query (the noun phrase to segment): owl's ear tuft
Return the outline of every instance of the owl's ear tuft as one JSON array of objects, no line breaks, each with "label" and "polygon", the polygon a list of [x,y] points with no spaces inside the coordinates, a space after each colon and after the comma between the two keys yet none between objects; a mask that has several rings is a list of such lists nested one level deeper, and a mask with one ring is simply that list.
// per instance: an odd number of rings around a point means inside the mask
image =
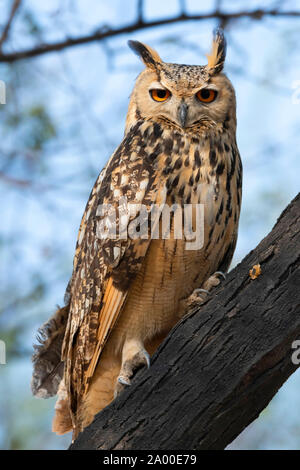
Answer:
[{"label": "owl's ear tuft", "polygon": [[211,75],[219,73],[223,70],[226,54],[226,41],[223,30],[217,28],[214,32],[212,47],[211,53],[206,55],[208,62],[207,66],[209,74]]},{"label": "owl's ear tuft", "polygon": [[149,46],[138,41],[129,40],[128,43],[129,47],[139,56],[146,66],[147,67],[151,68],[156,70],[162,62],[162,61],[158,53],[153,49]]}]

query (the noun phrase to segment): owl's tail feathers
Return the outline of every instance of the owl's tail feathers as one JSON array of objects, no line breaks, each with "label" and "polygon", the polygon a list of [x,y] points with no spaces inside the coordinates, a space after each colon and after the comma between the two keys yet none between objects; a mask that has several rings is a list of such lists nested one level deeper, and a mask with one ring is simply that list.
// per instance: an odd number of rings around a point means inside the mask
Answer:
[{"label": "owl's tail feathers", "polygon": [[104,348],[87,391],[85,395],[82,399],[81,405],[77,411],[76,424],[76,429],[73,435],[74,440],[80,432],[93,421],[96,414],[111,403],[114,398],[114,392],[116,381],[120,371],[121,362],[121,358],[116,357],[114,354],[108,352],[106,348]]},{"label": "owl's tail feathers", "polygon": [[39,329],[37,338],[39,344],[34,345],[34,353],[32,357],[33,365],[33,374],[31,384],[32,393],[39,398],[47,398],[56,395],[60,383],[63,375],[64,364],[61,359],[61,350],[66,327],[69,310],[69,304],[64,307],[59,308],[53,316]]},{"label": "owl's tail feathers", "polygon": [[72,418],[71,416],[69,404],[67,396],[67,392],[65,387],[64,380],[61,380],[58,390],[58,397],[57,401],[55,405],[55,414],[52,425],[52,431],[59,435],[62,435],[69,432],[73,430]]}]

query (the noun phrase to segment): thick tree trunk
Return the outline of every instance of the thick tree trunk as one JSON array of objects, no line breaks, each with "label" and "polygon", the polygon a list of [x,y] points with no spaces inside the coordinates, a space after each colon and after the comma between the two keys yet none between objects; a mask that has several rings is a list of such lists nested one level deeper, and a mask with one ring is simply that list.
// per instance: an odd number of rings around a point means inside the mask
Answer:
[{"label": "thick tree trunk", "polygon": [[[152,359],[150,369],[139,371],[132,386],[108,407],[98,414],[95,420],[78,438],[71,449],[145,449],[149,450],[168,449],[224,449],[264,409],[280,387],[297,368],[292,361],[292,342],[300,337],[300,193],[286,209],[271,232],[227,277],[204,305],[195,309],[174,328]],[[261,266],[261,274],[254,280],[249,277],[249,269],[258,262]]]}]

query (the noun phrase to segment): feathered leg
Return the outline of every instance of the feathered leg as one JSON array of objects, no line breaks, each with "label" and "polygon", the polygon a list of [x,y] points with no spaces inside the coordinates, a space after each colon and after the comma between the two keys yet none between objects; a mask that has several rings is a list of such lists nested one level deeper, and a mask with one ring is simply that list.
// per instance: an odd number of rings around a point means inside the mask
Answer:
[{"label": "feathered leg", "polygon": [[131,379],[136,371],[140,368],[144,366],[150,367],[150,357],[143,344],[141,340],[135,339],[131,339],[125,341],[123,348],[122,355],[122,363],[114,393],[115,398],[123,389],[125,385],[126,386],[131,385]]},{"label": "feathered leg", "polygon": [[73,439],[75,439],[81,431],[93,421],[95,415],[110,403],[114,398],[114,387],[120,368],[120,359],[105,349],[104,349],[87,392],[78,408],[76,419],[75,429],[73,435]]},{"label": "feathered leg", "polygon": [[52,425],[52,431],[60,435],[70,432],[73,428],[72,419],[70,412],[69,403],[65,386],[64,380],[62,380],[59,386],[58,391],[58,398],[55,407],[55,414]]}]

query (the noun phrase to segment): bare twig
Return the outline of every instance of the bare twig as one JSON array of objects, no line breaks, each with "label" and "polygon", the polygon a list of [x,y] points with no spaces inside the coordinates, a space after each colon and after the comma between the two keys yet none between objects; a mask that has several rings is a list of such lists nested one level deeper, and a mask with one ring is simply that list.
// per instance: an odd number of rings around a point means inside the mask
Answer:
[{"label": "bare twig", "polygon": [[181,16],[184,17],[186,16],[186,1],[184,0],[179,0],[180,6]]},{"label": "bare twig", "polygon": [[277,17],[300,17],[300,11],[293,10],[287,11],[280,11],[276,9],[266,10],[261,9],[251,10],[246,10],[233,13],[225,13],[218,11],[206,14],[192,15],[188,15],[184,12],[177,16],[148,22],[141,21],[140,15],[135,22],[121,28],[113,29],[107,26],[104,26],[89,34],[74,38],[68,38],[64,40],[46,44],[41,44],[36,47],[5,54],[0,54],[0,62],[5,62],[10,63],[22,59],[34,57],[55,51],[60,51],[66,48],[72,47],[97,41],[101,41],[108,38],[135,32],[141,30],[163,25],[168,25],[181,22],[192,21],[199,21],[212,19],[216,19],[225,24],[233,20],[237,20],[243,18],[249,18],[255,20],[259,20],[266,16]]},{"label": "bare twig", "polygon": [[14,0],[8,19],[4,27],[0,40],[0,50],[2,50],[2,47],[5,41],[7,40],[12,23],[16,13],[21,3],[21,0]]},{"label": "bare twig", "polygon": [[141,25],[145,24],[144,23],[144,0],[138,0],[137,7],[137,22]]},{"label": "bare twig", "polygon": [[0,171],[0,179],[12,185],[20,187],[29,187],[33,184],[32,183],[30,180],[20,179],[13,177],[4,173],[5,172]]}]

